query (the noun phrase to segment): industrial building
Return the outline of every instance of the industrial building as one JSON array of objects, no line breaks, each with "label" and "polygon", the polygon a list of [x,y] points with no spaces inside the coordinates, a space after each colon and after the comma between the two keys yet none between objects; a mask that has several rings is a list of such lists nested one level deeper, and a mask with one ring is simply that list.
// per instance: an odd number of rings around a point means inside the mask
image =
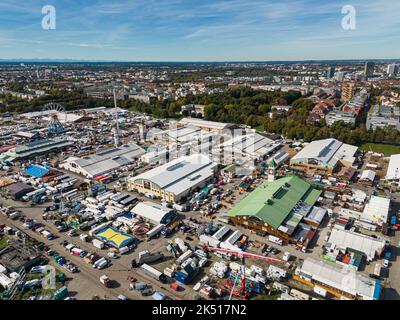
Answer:
[{"label": "industrial building", "polygon": [[151,202],[139,202],[132,210],[131,208],[131,213],[141,217],[146,220],[155,225],[163,224],[167,224],[171,222],[176,219],[177,215],[175,209],[166,208],[158,204]]},{"label": "industrial building", "polygon": [[371,196],[370,200],[366,205],[363,212],[362,219],[368,222],[382,226],[382,224],[387,223],[389,215],[390,209],[390,204],[391,202],[389,198],[387,198],[376,196]]},{"label": "industrial building", "polygon": [[391,155],[387,171],[385,178],[386,182],[392,184],[399,185],[400,181],[400,154],[394,154],[396,155]]},{"label": "industrial building", "polygon": [[30,192],[34,191],[35,189],[31,186],[27,184],[19,182],[17,182],[6,186],[6,191],[9,196],[13,199],[15,200],[19,200],[25,195]]},{"label": "industrial building", "polygon": [[191,118],[184,118],[178,122],[180,123],[178,124],[185,125],[190,125],[195,126],[203,130],[210,132],[218,133],[221,134],[226,130],[232,129],[234,126],[233,124],[227,123],[218,122],[202,120],[203,119]]},{"label": "industrial building", "polygon": [[370,300],[379,300],[381,293],[381,285],[380,280],[376,280],[355,272],[356,271],[346,268],[342,268],[338,266],[311,258],[307,258],[300,267],[297,268],[293,277],[293,278],[314,288],[314,291],[326,296],[328,293],[335,297],[343,299]]},{"label": "industrial building", "polygon": [[345,166],[353,166],[356,158],[355,157],[358,147],[343,143],[335,139],[331,138],[329,139],[319,140],[311,142],[292,158],[290,162],[291,167],[310,173],[332,174],[335,169],[340,165]]},{"label": "industrial building", "polygon": [[201,154],[193,154],[195,155],[186,156],[179,158],[134,177],[128,179],[127,186],[129,190],[136,190],[141,193],[145,194],[149,194],[155,197],[160,198],[168,202],[178,202],[197,188],[202,186],[213,177],[217,168],[217,164],[212,161],[209,157]]},{"label": "industrial building", "polygon": [[249,161],[262,160],[276,150],[282,146],[282,144],[266,137],[261,134],[254,132],[248,132],[242,135],[236,135],[227,141],[214,147],[212,153],[216,161],[223,164],[240,163]]},{"label": "industrial building", "polygon": [[369,262],[373,261],[375,258],[380,256],[384,250],[386,244],[384,240],[375,238],[348,230],[344,230],[336,228],[333,228],[325,246],[329,250],[346,250],[348,249],[355,250],[362,253],[365,257],[368,263]]},{"label": "industrial building", "polygon": [[66,140],[64,139],[55,138],[49,139],[38,140],[28,143],[24,145],[20,145],[14,148],[10,149],[6,152],[0,155],[0,161],[9,161],[11,162],[17,159],[25,159],[34,157],[40,155],[58,151],[74,145],[73,141]]},{"label": "industrial building", "polygon": [[33,249],[20,243],[13,241],[4,248],[0,250],[0,265],[4,266],[9,272],[19,272],[21,268],[27,269],[40,261],[40,257],[38,253]]},{"label": "industrial building", "polygon": [[141,157],[145,152],[145,150],[133,143],[115,147],[109,148],[95,154],[89,155],[82,158],[72,157],[68,158],[64,163],[60,164],[60,167],[65,169],[82,175],[91,178],[116,170],[133,163]]},{"label": "industrial building", "polygon": [[303,219],[311,214],[310,221],[318,215],[312,208],[319,198],[321,191],[313,188],[309,183],[294,175],[275,180],[274,182],[266,182],[257,188],[226,214],[234,225],[239,224],[262,234],[270,234],[275,235],[287,242],[296,242],[293,239],[296,230]]}]

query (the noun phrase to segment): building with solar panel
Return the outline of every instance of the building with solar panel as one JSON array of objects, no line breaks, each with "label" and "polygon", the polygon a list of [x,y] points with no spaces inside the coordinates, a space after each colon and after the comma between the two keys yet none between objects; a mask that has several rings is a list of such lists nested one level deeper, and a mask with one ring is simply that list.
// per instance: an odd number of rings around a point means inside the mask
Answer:
[{"label": "building with solar panel", "polygon": [[335,139],[332,138],[328,139],[314,141],[306,146],[290,160],[290,165],[292,168],[304,171],[309,174],[332,174],[334,170],[342,166],[347,167],[353,166],[356,159],[356,155],[358,147],[343,143]]},{"label": "building with solar panel", "polygon": [[134,190],[142,194],[150,195],[155,198],[160,198],[171,203],[177,203],[184,197],[188,195],[195,190],[205,185],[216,174],[217,165],[208,156],[201,154],[193,154],[195,155],[186,156],[179,158],[134,177],[128,179],[127,184],[129,190]]},{"label": "building with solar panel", "polygon": [[64,163],[60,164],[60,167],[87,177],[92,178],[111,172],[111,171],[120,169],[133,163],[141,157],[146,151],[134,143],[132,143],[116,147],[109,148],[97,153],[80,158],[74,157],[67,159]]},{"label": "building with solar panel", "polygon": [[265,182],[248,195],[232,209],[225,214],[234,225],[240,225],[252,230],[261,235],[267,234],[277,236],[285,242],[297,243],[301,237],[307,235],[307,231],[312,230],[307,222],[315,216],[314,207],[320,196],[322,191],[313,188],[311,184],[294,175],[291,175],[272,182]]}]

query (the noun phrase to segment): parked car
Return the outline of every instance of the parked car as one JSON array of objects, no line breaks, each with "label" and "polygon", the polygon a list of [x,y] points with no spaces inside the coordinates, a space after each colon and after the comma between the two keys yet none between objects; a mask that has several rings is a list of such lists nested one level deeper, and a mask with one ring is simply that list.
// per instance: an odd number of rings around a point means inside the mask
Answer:
[{"label": "parked car", "polygon": [[385,259],[383,261],[383,266],[384,268],[388,268],[389,266],[389,260]]}]

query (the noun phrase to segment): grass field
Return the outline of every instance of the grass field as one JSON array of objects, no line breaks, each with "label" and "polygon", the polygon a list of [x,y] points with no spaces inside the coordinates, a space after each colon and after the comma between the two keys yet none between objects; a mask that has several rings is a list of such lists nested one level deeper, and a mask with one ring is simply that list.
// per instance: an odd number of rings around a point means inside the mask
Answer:
[{"label": "grass field", "polygon": [[264,132],[265,131],[264,126],[265,125],[260,125],[254,128],[254,129],[259,132]]},{"label": "grass field", "polygon": [[6,246],[8,238],[4,236],[0,239],[0,249],[4,248]]},{"label": "grass field", "polygon": [[363,150],[368,151],[372,150],[374,152],[382,153],[386,156],[389,156],[393,154],[400,154],[400,146],[393,145],[379,144],[369,143],[365,143],[360,146],[360,149]]}]

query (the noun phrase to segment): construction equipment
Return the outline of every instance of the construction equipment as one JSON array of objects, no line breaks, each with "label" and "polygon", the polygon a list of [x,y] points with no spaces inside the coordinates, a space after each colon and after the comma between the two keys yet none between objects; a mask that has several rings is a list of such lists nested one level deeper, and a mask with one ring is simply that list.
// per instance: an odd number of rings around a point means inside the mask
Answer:
[{"label": "construction equipment", "polygon": [[247,252],[230,249],[226,249],[213,247],[207,245],[203,245],[204,249],[222,254],[235,256],[241,258],[241,286],[238,291],[234,291],[237,280],[237,277],[232,284],[232,288],[229,300],[231,299],[233,294],[237,296],[241,296],[243,298],[247,298],[248,294],[246,287],[246,281],[245,274],[246,276],[245,261],[246,258],[251,259],[262,260],[271,263],[285,263],[279,259],[268,257],[266,257],[259,255]]}]

